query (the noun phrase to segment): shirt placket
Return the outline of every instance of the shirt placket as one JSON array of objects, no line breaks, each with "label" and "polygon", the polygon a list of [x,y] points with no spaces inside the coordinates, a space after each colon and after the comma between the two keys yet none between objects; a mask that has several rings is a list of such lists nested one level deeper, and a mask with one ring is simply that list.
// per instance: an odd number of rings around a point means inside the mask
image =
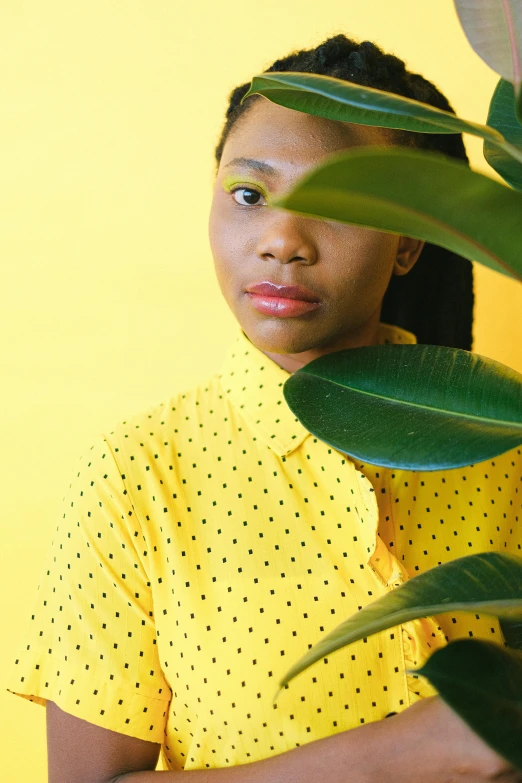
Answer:
[{"label": "shirt placket", "polygon": [[[375,494],[375,490],[370,481],[365,475],[353,467],[361,506],[361,532],[366,545],[367,559],[366,564],[377,580],[383,594],[398,587],[410,578],[405,568],[385,544],[378,533],[379,521],[379,510]],[[434,695],[438,692],[426,680],[407,673],[421,666],[426,659],[437,649],[447,644],[444,635],[434,618],[428,617],[413,620],[399,625],[400,633],[397,637],[402,647],[401,651],[404,664],[409,704],[413,703],[419,699]]]}]

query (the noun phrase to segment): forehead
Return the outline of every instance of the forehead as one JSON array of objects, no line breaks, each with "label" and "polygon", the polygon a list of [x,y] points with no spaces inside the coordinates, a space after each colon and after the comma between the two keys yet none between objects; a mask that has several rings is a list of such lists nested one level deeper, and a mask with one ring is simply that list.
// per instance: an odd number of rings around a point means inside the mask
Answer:
[{"label": "forehead", "polygon": [[279,163],[290,160],[296,163],[305,163],[321,158],[330,153],[351,147],[386,142],[388,135],[381,129],[326,119],[280,106],[263,97],[257,100],[239,120],[230,133],[224,146],[222,162],[223,167],[235,158],[240,156],[269,159]]}]

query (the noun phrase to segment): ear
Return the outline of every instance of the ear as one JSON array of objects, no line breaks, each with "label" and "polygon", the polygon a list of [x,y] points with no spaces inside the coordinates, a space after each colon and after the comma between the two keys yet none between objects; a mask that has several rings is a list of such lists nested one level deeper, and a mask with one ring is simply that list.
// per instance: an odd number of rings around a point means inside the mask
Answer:
[{"label": "ear", "polygon": [[395,263],[394,262],[393,274],[401,276],[407,274],[416,263],[425,244],[425,241],[420,240],[409,237],[400,236]]}]

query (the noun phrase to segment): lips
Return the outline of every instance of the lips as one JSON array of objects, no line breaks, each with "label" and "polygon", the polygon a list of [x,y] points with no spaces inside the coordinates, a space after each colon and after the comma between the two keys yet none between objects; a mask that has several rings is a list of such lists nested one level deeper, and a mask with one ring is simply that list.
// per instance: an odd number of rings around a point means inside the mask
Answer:
[{"label": "lips", "polygon": [[280,318],[296,318],[310,315],[315,311],[321,308],[320,300],[312,291],[299,286],[282,286],[268,281],[250,285],[246,289],[246,294],[255,310],[266,316]]},{"label": "lips", "polygon": [[301,286],[288,286],[280,285],[267,281],[250,285],[246,289],[247,293],[257,294],[266,297],[271,297],[298,300],[308,302],[319,303],[320,299],[311,291]]}]

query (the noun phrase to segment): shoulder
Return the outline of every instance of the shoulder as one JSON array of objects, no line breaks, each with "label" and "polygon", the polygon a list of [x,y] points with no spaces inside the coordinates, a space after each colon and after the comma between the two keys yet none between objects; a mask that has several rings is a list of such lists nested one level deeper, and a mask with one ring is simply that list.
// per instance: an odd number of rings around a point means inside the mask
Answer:
[{"label": "shoulder", "polygon": [[481,495],[483,500],[490,498],[494,499],[503,496],[512,500],[515,496],[519,496],[522,502],[522,447],[518,447],[497,455],[493,458],[458,468],[417,474],[427,483],[434,485],[440,483],[453,493],[465,496],[470,494]]},{"label": "shoulder", "polygon": [[492,459],[474,466],[475,471],[482,471],[481,479],[485,486],[487,494],[491,504],[498,503],[510,507],[511,511],[510,516],[515,514],[518,521],[518,514],[522,509],[522,445],[501,454]]},{"label": "shoulder", "polygon": [[469,468],[462,468],[458,471],[464,475],[467,472],[474,477],[476,481],[482,484],[491,491],[502,491],[502,488],[508,489],[512,492],[519,493],[522,491],[522,445],[498,455],[491,459],[470,465]]},{"label": "shoulder", "polygon": [[124,420],[116,421],[110,429],[105,430],[102,436],[112,450],[117,461],[119,455],[126,455],[131,458],[136,450],[156,451],[161,447],[192,430],[198,418],[205,417],[223,404],[223,395],[218,374],[190,388],[179,391],[164,401],[155,403],[128,416]]},{"label": "shoulder", "polygon": [[518,447],[498,455],[493,458],[460,468],[441,472],[440,498],[448,509],[459,510],[462,519],[474,519],[477,526],[486,519],[496,524],[498,532],[507,525],[515,524],[517,528],[522,524],[522,447]]}]

